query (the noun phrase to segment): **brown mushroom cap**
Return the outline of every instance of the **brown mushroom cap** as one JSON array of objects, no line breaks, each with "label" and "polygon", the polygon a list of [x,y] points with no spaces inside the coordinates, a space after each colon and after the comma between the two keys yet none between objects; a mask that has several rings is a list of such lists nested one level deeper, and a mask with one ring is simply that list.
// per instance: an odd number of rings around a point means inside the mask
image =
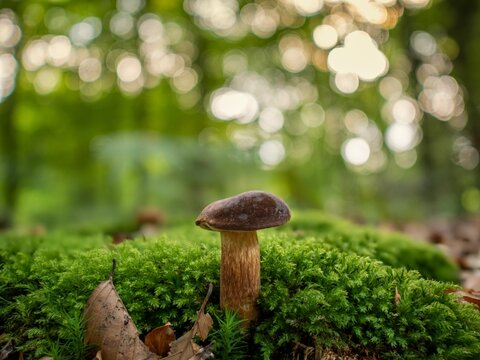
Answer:
[{"label": "brown mushroom cap", "polygon": [[290,211],[286,203],[271,193],[259,191],[249,191],[224,199],[216,201],[205,207],[196,219],[195,224],[205,229],[216,231],[252,231],[281,225],[289,221],[290,217]]}]

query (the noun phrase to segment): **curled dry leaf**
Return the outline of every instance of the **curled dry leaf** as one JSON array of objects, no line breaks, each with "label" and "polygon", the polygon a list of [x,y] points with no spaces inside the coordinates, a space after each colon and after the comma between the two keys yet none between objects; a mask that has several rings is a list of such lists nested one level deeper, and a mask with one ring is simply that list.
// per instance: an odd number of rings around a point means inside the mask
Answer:
[{"label": "curled dry leaf", "polygon": [[139,334],[116,290],[110,276],[110,279],[101,283],[93,292],[88,301],[84,313],[84,317],[86,321],[86,330],[85,343],[99,349],[103,360],[108,360],[155,359],[159,359],[159,357],[151,353],[145,345],[139,338]]},{"label": "curled dry leaf", "polygon": [[170,348],[170,344],[177,339],[171,325],[168,321],[165,325],[156,328],[151,331],[146,335],[145,340],[145,344],[149,349],[152,352],[163,357],[168,355]]}]

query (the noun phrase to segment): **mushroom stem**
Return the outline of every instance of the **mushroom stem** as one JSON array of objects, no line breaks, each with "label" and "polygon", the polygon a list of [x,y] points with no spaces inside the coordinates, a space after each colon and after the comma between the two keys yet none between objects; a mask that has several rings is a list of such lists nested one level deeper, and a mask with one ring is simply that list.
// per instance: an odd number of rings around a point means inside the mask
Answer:
[{"label": "mushroom stem", "polygon": [[220,307],[226,309],[236,311],[241,318],[246,320],[246,325],[252,320],[257,318],[257,312],[256,304],[260,291],[260,254],[258,240],[256,231],[239,231],[235,232],[229,231],[221,232],[221,244],[222,248],[221,263],[220,286]]}]

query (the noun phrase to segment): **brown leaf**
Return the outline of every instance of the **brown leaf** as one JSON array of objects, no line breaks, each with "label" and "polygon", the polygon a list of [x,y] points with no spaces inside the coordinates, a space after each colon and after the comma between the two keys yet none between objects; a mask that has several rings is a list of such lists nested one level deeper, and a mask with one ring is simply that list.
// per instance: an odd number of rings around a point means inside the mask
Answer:
[{"label": "brown leaf", "polygon": [[477,293],[469,293],[467,292],[463,294],[463,300],[467,302],[475,304],[480,310],[480,295],[477,291]]},{"label": "brown leaf", "polygon": [[84,311],[84,315],[86,322],[86,328],[85,343],[101,350],[102,359],[106,360],[153,359],[159,359],[159,357],[151,353],[145,345],[140,339],[136,328],[117,292],[110,276],[110,279],[101,283],[93,292],[88,301]]},{"label": "brown leaf", "polygon": [[395,304],[398,305],[401,299],[401,297],[397,287],[395,289]]},{"label": "brown leaf", "polygon": [[102,354],[100,349],[96,354],[94,359],[92,360],[102,360]]},{"label": "brown leaf", "polygon": [[169,354],[170,355],[163,359],[173,360],[187,360],[194,356],[195,352],[194,345],[196,345],[192,340],[194,335],[193,334],[193,328],[181,337],[175,341],[171,343],[171,346]]},{"label": "brown leaf", "polygon": [[145,340],[145,344],[149,349],[152,352],[163,357],[168,355],[170,348],[170,344],[177,339],[169,321],[165,325],[156,328],[151,331],[146,335]]},{"label": "brown leaf", "polygon": [[208,336],[209,331],[213,325],[213,321],[210,315],[205,313],[205,308],[213,289],[213,285],[211,283],[200,309],[197,313],[197,319],[194,325],[193,329],[194,333],[193,336],[199,336],[204,341]]},{"label": "brown leaf", "polygon": [[[197,313],[197,318],[192,328],[180,338],[171,343],[171,348],[168,357],[164,358],[166,360],[189,360],[205,358],[205,352],[202,356],[201,354],[205,348],[201,348],[193,342],[193,337],[198,335],[204,340],[208,336],[208,332],[213,323],[213,321],[209,314],[205,314],[205,308],[214,286],[210,283],[208,291],[201,306],[199,311]],[[208,349],[209,353],[211,357],[211,353]],[[201,321],[202,325],[199,325]]]}]

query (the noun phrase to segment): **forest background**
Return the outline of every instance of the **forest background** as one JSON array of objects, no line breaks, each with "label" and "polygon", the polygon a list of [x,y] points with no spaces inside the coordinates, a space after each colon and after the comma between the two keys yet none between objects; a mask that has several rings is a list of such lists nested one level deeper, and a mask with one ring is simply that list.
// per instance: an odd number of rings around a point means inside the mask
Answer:
[{"label": "forest background", "polygon": [[212,200],[252,189],[269,190],[286,199],[294,209],[312,208],[368,222],[415,220],[436,217],[458,217],[480,211],[480,40],[480,2],[464,0],[283,0],[279,1],[195,0],[109,0],[87,1],[51,0],[0,0],[0,211],[2,224],[57,226],[94,224],[100,226],[132,218],[139,209],[155,205],[173,218],[195,213]]}]

